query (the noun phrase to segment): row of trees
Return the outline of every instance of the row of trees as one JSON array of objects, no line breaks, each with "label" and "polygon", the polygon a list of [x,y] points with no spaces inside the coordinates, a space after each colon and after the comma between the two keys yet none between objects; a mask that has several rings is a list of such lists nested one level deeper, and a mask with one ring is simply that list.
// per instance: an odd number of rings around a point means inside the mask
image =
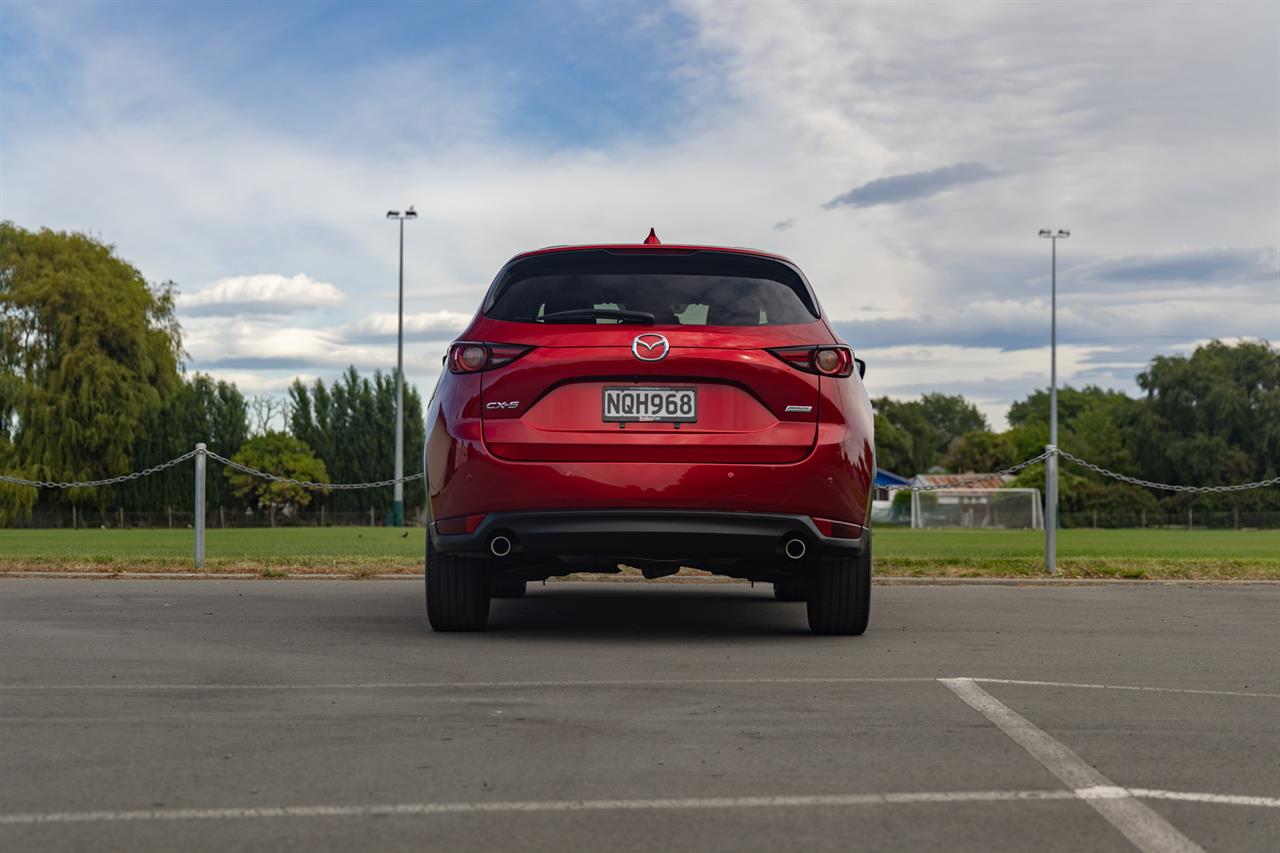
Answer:
[{"label": "row of trees", "polygon": [[[395,376],[361,377],[353,367],[331,384],[294,382],[286,398],[247,400],[234,385],[184,371],[181,332],[174,311],[174,284],[151,285],[110,246],[85,235],[23,229],[0,222],[0,472],[30,479],[76,481],[106,479],[162,463],[204,441],[212,451],[259,469],[317,482],[363,482],[389,479],[394,451]],[[1174,484],[1215,485],[1273,478],[1280,467],[1280,351],[1263,341],[1213,342],[1186,356],[1159,356],[1137,377],[1141,398],[1094,387],[1059,391],[1061,448],[1125,475]],[[1039,390],[1010,407],[1007,430],[994,433],[977,407],[959,395],[929,394],[912,401],[875,400],[878,463],[903,475],[938,468],[956,472],[998,470],[1040,453],[1048,439],[1048,392]],[[61,491],[0,484],[0,524],[13,524],[38,511],[71,506],[156,513],[169,506],[189,506],[194,487],[192,465],[180,465],[156,475],[109,487]],[[1118,483],[1069,466],[1061,474],[1064,510],[1085,508],[1280,510],[1280,489],[1213,495],[1170,495]],[[318,500],[330,511],[385,514],[391,507],[392,489],[316,492],[215,470],[207,485],[210,504],[231,509],[301,507]],[[415,387],[405,388],[405,471],[415,472],[424,436],[423,405]],[[1022,473],[1015,485],[1043,486],[1042,466]],[[406,513],[421,509],[423,489],[407,488]]]},{"label": "row of trees", "polygon": [[[1189,356],[1157,356],[1136,380],[1144,395],[1134,398],[1121,392],[1093,387],[1059,389],[1059,446],[1066,451],[1124,475],[1169,484],[1214,486],[1270,479],[1280,473],[1280,350],[1265,341],[1245,341],[1230,344],[1215,340],[1198,348]],[[1043,389],[1010,406],[1007,431],[992,432],[975,408],[959,397],[928,395],[917,401],[876,400],[878,464],[902,474],[922,473],[936,466],[950,472],[999,470],[1041,453],[1048,441],[1049,393]],[[1096,510],[1110,518],[1137,518],[1142,512],[1223,511],[1280,511],[1280,488],[1209,494],[1171,493],[1130,486],[1070,464],[1061,468],[1060,487],[1063,512]],[[1043,488],[1044,467],[1034,466],[1021,473],[1012,485]]]},{"label": "row of trees", "polygon": [[[184,371],[181,331],[174,312],[174,284],[149,285],[138,270],[116,255],[113,248],[86,235],[27,230],[0,222],[0,472],[33,480],[78,481],[106,479],[166,462],[204,441],[211,451],[258,469],[316,482],[363,482],[389,479],[394,465],[395,376],[376,372],[371,379],[350,368],[332,385],[294,383],[286,400],[248,399],[232,384]],[[163,512],[167,506],[189,507],[194,489],[194,465],[181,463],[158,474],[107,487],[55,490],[0,484],[0,525],[20,523],[34,513],[75,507],[133,514]],[[234,510],[296,508],[316,501],[335,512],[374,512],[381,518],[391,507],[392,489],[314,492],[211,467],[206,489],[210,505]],[[421,398],[412,384],[405,387],[405,471],[416,471],[424,434]],[[405,489],[406,514],[417,512],[423,503],[422,489]]]}]

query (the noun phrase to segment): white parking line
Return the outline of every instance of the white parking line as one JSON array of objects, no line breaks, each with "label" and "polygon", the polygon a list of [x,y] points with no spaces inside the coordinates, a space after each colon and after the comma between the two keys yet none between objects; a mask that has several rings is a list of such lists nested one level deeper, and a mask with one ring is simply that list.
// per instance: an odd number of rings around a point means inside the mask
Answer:
[{"label": "white parking line", "polygon": [[0,814],[0,826],[105,822],[393,816],[422,816],[456,814],[670,810],[691,809],[746,809],[1036,801],[1117,799],[1140,797],[1280,808],[1280,798],[1246,797],[1200,793],[1111,788],[1105,790],[1089,789],[871,793],[859,794],[663,799],[462,802],[348,805],[279,806],[193,809],[168,809]]},{"label": "white parking line", "polygon": [[1006,679],[976,677],[969,680],[980,683],[1084,689],[1091,689],[1208,695],[1276,699],[1280,699],[1280,694],[1244,691],[1121,685]]},{"label": "white parking line", "polygon": [[969,678],[939,679],[947,687],[1001,730],[1106,819],[1138,848],[1146,853],[1205,853],[1200,847],[1125,789],[1118,786],[1061,743],[997,700]]},{"label": "white parking line", "polygon": [[1137,798],[1183,801],[1205,803],[1280,808],[1280,797],[1271,797],[1182,792],[1154,789],[1128,788],[1129,794]]}]

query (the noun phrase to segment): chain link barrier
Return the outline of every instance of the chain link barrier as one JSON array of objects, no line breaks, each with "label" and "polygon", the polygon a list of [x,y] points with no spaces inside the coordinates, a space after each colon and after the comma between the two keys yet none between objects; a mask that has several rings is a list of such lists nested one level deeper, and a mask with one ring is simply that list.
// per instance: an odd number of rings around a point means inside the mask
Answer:
[{"label": "chain link barrier", "polygon": [[[0,474],[0,482],[23,486],[58,489],[84,488],[113,485],[152,475],[191,459],[201,452],[194,449],[166,462],[132,473],[99,480],[62,482],[27,479]],[[400,482],[409,482],[420,479],[425,475],[421,472],[400,478],[372,482],[339,484],[302,481],[261,471],[233,461],[212,451],[204,450],[206,456],[240,472],[268,480],[287,483],[314,490],[355,490],[388,486]]]},{"label": "chain link barrier", "polygon": [[1280,476],[1265,480],[1248,483],[1219,486],[1193,486],[1159,483],[1125,475],[1089,462],[1059,448],[1057,454],[1075,464],[1107,477],[1137,486],[1175,492],[1210,493],[1233,492],[1280,485]]},{"label": "chain link barrier", "polygon": [[111,485],[138,479],[154,474],[193,458],[199,452],[194,449],[169,461],[135,472],[110,478],[90,481],[57,482],[51,481],[31,480],[0,474],[0,482],[43,488],[61,489],[84,488]]},{"label": "chain link barrier", "polygon": [[275,482],[281,482],[313,490],[354,490],[383,487],[396,484],[398,482],[405,483],[420,479],[425,475],[421,472],[408,476],[380,481],[338,484],[299,480],[266,472],[235,462],[212,451],[204,451],[208,457],[242,473]]},{"label": "chain link barrier", "polygon": [[[891,485],[886,487],[888,491],[922,492],[962,488],[973,484],[1011,475],[1046,460],[1052,452],[1074,464],[1104,476],[1136,486],[1174,492],[1211,493],[1235,492],[1280,485],[1280,476],[1256,482],[1218,486],[1195,486],[1160,483],[1122,474],[1090,462],[1059,448],[1053,448],[1015,465],[989,474],[951,482],[925,485]],[[377,488],[419,480],[424,477],[423,471],[399,478],[359,483],[326,483],[300,480],[266,472],[234,461],[212,451],[203,450],[207,457],[241,473],[275,482],[280,482],[312,490],[355,490]],[[99,480],[62,482],[27,479],[0,474],[0,482],[23,486],[57,489],[85,488],[114,485],[152,475],[191,459],[202,451],[192,450],[166,462],[132,473]]]}]

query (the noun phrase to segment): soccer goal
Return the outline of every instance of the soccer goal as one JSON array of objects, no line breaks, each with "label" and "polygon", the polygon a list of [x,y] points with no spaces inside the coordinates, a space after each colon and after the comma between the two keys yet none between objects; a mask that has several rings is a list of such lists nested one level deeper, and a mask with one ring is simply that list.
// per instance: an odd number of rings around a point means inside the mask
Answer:
[{"label": "soccer goal", "polygon": [[1040,491],[1034,488],[955,488],[912,493],[911,514],[911,528],[1043,529],[1044,522]]}]

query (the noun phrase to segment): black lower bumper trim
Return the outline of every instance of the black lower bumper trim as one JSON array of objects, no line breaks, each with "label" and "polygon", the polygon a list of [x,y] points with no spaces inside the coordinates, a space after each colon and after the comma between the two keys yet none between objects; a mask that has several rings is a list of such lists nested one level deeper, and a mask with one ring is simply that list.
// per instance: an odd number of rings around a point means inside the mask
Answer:
[{"label": "black lower bumper trim", "polygon": [[797,515],[690,510],[558,510],[488,514],[474,533],[445,535],[432,530],[435,547],[442,552],[488,553],[493,537],[503,535],[512,541],[515,553],[546,557],[576,556],[644,560],[716,559],[787,559],[784,549],[788,540],[799,539],[804,545],[805,557],[825,555],[857,556],[863,551],[869,531],[864,527],[860,539],[824,537],[808,516]]}]

